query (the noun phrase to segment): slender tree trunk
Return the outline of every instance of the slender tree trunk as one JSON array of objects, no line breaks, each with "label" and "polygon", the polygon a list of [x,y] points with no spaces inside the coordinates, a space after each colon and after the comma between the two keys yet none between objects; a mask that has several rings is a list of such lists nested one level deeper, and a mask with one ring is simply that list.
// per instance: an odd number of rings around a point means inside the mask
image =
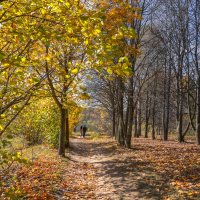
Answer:
[{"label": "slender tree trunk", "polygon": [[162,121],[163,125],[163,138],[161,138],[165,141],[167,140],[166,125],[166,103],[167,99],[166,101],[167,95],[168,95],[166,90],[167,86],[167,64],[165,59],[165,63],[164,78],[164,83],[163,98],[163,108],[162,119],[163,123]]},{"label": "slender tree trunk", "polygon": [[199,54],[200,36],[200,28],[199,24],[200,16],[200,1],[198,0],[196,0],[195,3],[195,9],[194,13],[195,19],[195,52],[194,51],[195,58],[195,62],[197,77],[197,90],[196,94],[197,92],[196,111],[197,109],[196,118],[196,142],[199,146],[200,144],[200,76],[199,61],[200,63]]},{"label": "slender tree trunk", "polygon": [[118,143],[123,146],[125,143],[125,132],[124,117],[124,111],[123,100],[124,102],[123,97],[123,82],[120,78],[118,81],[119,86],[118,95],[118,113],[119,117],[118,130]]},{"label": "slender tree trunk", "polygon": [[119,141],[120,145],[124,146],[125,142],[124,124],[123,115],[123,106],[121,101],[120,117],[119,120],[119,129],[118,127],[119,135]]},{"label": "slender tree trunk", "polygon": [[116,116],[115,119],[116,117],[115,130],[115,139],[118,143],[119,145],[119,117],[120,119],[119,112],[119,103],[118,99],[119,95],[119,91],[118,80],[116,84],[117,85],[116,88],[116,99],[117,97],[116,102],[117,105],[115,110],[116,112]]},{"label": "slender tree trunk", "polygon": [[137,135],[139,138],[142,134],[140,133],[142,132],[141,128],[142,124],[141,117],[141,101],[139,98],[138,103],[138,116],[137,120],[138,120],[137,124],[138,126],[137,131]]},{"label": "slender tree trunk", "polygon": [[[169,125],[169,121],[170,105],[170,100],[171,84],[170,82],[171,78],[171,66],[169,66],[168,74],[168,78],[167,75],[167,66],[165,66],[165,73],[164,90],[164,98],[163,115],[163,140],[166,141],[168,140]],[[167,65],[167,63],[164,64]]]},{"label": "slender tree trunk", "polygon": [[182,97],[183,99],[182,89],[180,89],[179,97],[178,112],[178,128],[177,126],[178,134],[178,141],[181,142],[179,143],[184,142],[183,129],[183,101]]},{"label": "slender tree trunk", "polygon": [[196,142],[199,146],[200,144],[200,77],[198,77],[197,82],[197,106],[196,121]]},{"label": "slender tree trunk", "polygon": [[167,141],[168,140],[169,128],[169,123],[170,107],[170,101],[171,85],[171,66],[169,66],[168,79],[167,94],[166,110],[166,124],[165,128],[164,141]]},{"label": "slender tree trunk", "polygon": [[179,63],[178,67],[179,65],[179,71],[178,75],[179,73],[178,84],[178,141],[181,142],[179,143],[184,142],[183,127],[183,73],[182,64],[183,58],[184,57],[180,56],[182,58],[178,58],[180,59]]},{"label": "slender tree trunk", "polygon": [[69,112],[67,108],[66,111],[66,140],[65,147],[68,148],[69,148],[70,144],[69,139],[70,132],[69,131]]},{"label": "slender tree trunk", "polygon": [[152,116],[152,140],[155,140],[156,139],[155,135],[156,131],[155,128],[156,128],[155,126],[155,122],[156,118],[155,120],[156,116],[156,105],[157,91],[157,78],[155,75],[154,82],[153,97],[153,101]]},{"label": "slender tree trunk", "polygon": [[155,104],[154,104],[152,112],[152,140],[153,140],[157,139],[155,137]]},{"label": "slender tree trunk", "polygon": [[137,114],[138,110],[137,112],[137,107],[136,105],[135,111],[134,122],[135,120],[134,133],[134,137],[137,137],[138,135],[137,129],[138,127],[137,122],[137,118],[138,112]]},{"label": "slender tree trunk", "polygon": [[[126,141],[125,145],[127,148],[131,148],[132,131],[133,127],[134,113],[133,97],[134,93],[133,80],[133,76],[131,76],[129,80],[129,85],[128,100],[128,104],[127,113],[128,111],[127,119],[128,117],[127,122],[128,122],[127,124]],[[132,72],[134,72],[135,64],[135,60],[133,57],[132,62]]]},{"label": "slender tree trunk", "polygon": [[116,133],[116,113],[114,112],[116,112],[114,107],[113,106],[112,119],[112,136],[115,137]]},{"label": "slender tree trunk", "polygon": [[149,92],[147,91],[146,103],[145,116],[145,138],[148,138],[149,124]]},{"label": "slender tree trunk", "polygon": [[115,130],[115,139],[119,144],[119,139],[118,141],[119,135],[118,136],[119,133],[118,129],[119,127],[119,118],[116,114]]},{"label": "slender tree trunk", "polygon": [[180,104],[180,111],[179,115],[178,128],[178,141],[181,142],[179,143],[184,142],[183,129],[183,106],[181,101]]},{"label": "slender tree trunk", "polygon": [[60,127],[59,143],[59,145],[58,154],[62,156],[65,156],[65,148],[66,132],[66,110],[62,108],[63,109],[60,109],[61,116]]}]

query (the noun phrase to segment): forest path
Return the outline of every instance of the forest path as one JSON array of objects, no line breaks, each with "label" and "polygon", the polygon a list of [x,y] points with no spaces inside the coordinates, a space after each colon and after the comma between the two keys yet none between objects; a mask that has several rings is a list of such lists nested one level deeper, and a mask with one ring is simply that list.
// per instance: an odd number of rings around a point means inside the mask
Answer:
[{"label": "forest path", "polygon": [[[130,150],[117,146],[115,142],[111,138],[107,137],[104,137],[97,140],[93,140],[88,138],[73,138],[71,141],[71,149],[69,155],[70,159],[76,162],[85,163],[89,163],[93,165],[95,170],[95,180],[96,188],[95,194],[97,200],[135,200],[139,199],[146,200],[151,200],[162,199],[160,189],[164,182],[161,177],[157,174],[149,167],[147,162],[145,162],[141,159],[136,157],[133,149]],[[84,168],[83,171],[84,174]]]}]

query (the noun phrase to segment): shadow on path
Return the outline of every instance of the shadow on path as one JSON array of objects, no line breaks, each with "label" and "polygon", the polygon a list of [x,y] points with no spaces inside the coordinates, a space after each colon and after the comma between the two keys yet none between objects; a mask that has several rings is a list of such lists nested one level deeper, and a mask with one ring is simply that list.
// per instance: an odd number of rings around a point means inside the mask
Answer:
[{"label": "shadow on path", "polygon": [[149,163],[141,160],[143,159],[138,160],[134,155],[134,149],[130,150],[125,149],[116,145],[110,138],[98,141],[94,141],[87,139],[72,139],[72,143],[70,153],[71,158],[78,162],[86,162],[93,163],[97,171],[96,172],[96,199],[109,200],[107,199],[120,200],[135,200],[140,199],[145,200],[149,199],[158,200],[162,199],[163,194],[169,186],[165,183],[164,179],[151,168],[149,167]]}]

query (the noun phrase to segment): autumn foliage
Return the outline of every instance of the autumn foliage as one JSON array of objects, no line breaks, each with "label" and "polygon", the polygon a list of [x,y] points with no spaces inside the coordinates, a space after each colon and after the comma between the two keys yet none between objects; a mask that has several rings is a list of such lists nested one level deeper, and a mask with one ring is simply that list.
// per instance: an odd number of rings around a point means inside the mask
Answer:
[{"label": "autumn foliage", "polygon": [[19,199],[24,198],[37,200],[44,199],[52,200],[61,198],[70,199],[82,199],[89,198],[94,199],[94,193],[95,185],[93,184],[94,178],[94,171],[92,165],[85,163],[76,163],[69,161],[65,159],[56,158],[56,150],[48,150],[46,155],[39,156],[34,162],[27,165],[13,166],[8,174],[0,174],[1,187],[0,188],[0,194],[1,198],[6,200],[11,199]]}]

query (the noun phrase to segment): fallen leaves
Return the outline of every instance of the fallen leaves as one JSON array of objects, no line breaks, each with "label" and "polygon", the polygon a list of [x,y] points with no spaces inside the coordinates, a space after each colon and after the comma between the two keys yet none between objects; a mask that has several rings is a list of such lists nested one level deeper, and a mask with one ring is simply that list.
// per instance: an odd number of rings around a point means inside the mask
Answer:
[{"label": "fallen leaves", "polygon": [[17,168],[13,168],[11,172],[3,177],[4,176],[0,176],[4,181],[1,181],[0,194],[0,198],[4,200],[13,199],[20,199],[22,198],[34,200],[38,200],[71,199],[95,199],[93,190],[94,186],[93,172],[92,165],[85,163],[77,163],[69,162],[65,159],[58,158],[53,150],[51,155],[43,156],[38,157],[30,166],[26,166],[22,165]]},{"label": "fallen leaves", "polygon": [[200,151],[200,147],[193,144],[180,144],[176,142],[170,141],[166,142],[158,141],[153,141],[146,139],[139,138],[141,139],[134,139],[134,143],[135,143],[134,147],[137,149],[135,153],[136,157],[142,158],[143,161],[149,162],[149,167],[152,167],[156,173],[160,174],[165,179],[166,183],[169,183],[171,187],[171,190],[175,189],[175,192],[178,197],[176,198],[196,199],[200,197],[200,161],[199,157]]},{"label": "fallen leaves", "polygon": [[[36,200],[43,199],[53,200],[58,199],[83,200],[88,199],[92,200],[98,199],[95,195],[97,178],[96,173],[95,164],[89,163],[89,161],[100,161],[105,164],[102,169],[110,184],[114,182],[112,175],[118,178],[114,184],[124,192],[123,188],[134,186],[139,191],[143,191],[142,195],[152,195],[159,195],[164,199],[174,200],[177,199],[199,199],[200,195],[200,160],[199,155],[200,151],[200,147],[190,144],[180,144],[170,141],[169,142],[155,141],[140,138],[133,141],[133,149],[128,149],[118,146],[109,138],[94,140],[85,139],[84,142],[79,140],[75,143],[74,152],[83,160],[74,160],[62,159],[56,156],[57,152],[49,149],[49,153],[38,157],[30,166],[26,166],[22,165],[17,168],[13,168],[12,171],[4,176],[0,176],[1,180],[0,193],[0,198],[5,200],[12,199],[18,199],[23,198]],[[102,185],[102,190],[106,190],[105,185]],[[123,183],[119,182],[123,176]],[[125,182],[130,185],[125,186]]]},{"label": "fallen leaves", "polygon": [[95,182],[94,175],[95,171],[92,164],[86,163],[84,163],[70,162],[70,169],[72,170],[64,169],[63,174],[65,174],[65,176],[63,176],[63,180],[61,184],[61,188],[63,191],[63,195],[64,199],[96,199],[95,196],[94,192],[95,188]]}]

